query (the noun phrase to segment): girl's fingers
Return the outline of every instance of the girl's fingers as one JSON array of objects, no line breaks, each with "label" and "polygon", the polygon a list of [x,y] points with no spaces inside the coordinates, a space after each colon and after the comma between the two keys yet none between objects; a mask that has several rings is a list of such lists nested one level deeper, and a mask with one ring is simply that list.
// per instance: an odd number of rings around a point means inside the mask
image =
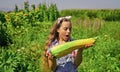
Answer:
[{"label": "girl's fingers", "polygon": [[94,43],[90,43],[90,44],[85,45],[85,48],[87,48],[94,45],[92,44]]},{"label": "girl's fingers", "polygon": [[53,55],[50,53],[49,52],[48,59],[53,60]]}]

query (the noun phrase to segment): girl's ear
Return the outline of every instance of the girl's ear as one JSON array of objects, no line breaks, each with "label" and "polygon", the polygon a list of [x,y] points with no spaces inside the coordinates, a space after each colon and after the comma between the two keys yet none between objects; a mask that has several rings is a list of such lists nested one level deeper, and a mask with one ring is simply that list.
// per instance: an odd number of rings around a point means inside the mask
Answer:
[{"label": "girl's ear", "polygon": [[59,33],[59,29],[57,29],[58,34]]}]

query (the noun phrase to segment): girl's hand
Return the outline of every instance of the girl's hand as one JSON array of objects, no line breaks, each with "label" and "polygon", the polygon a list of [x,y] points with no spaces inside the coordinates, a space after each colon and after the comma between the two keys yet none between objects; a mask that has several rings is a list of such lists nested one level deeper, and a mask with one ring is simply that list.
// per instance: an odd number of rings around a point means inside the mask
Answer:
[{"label": "girl's hand", "polygon": [[78,51],[82,52],[83,50],[88,48],[94,45],[92,44],[94,43],[89,43],[91,44],[86,44],[86,45],[81,47],[81,48],[78,49]]},{"label": "girl's hand", "polygon": [[55,72],[57,64],[56,63],[56,58],[50,53],[49,52],[48,59],[48,64],[50,69],[54,72]]},{"label": "girl's hand", "polygon": [[86,44],[85,46],[85,50],[86,49],[90,47],[93,46],[93,43],[89,43],[91,44]]},{"label": "girl's hand", "polygon": [[55,57],[50,53],[49,52],[48,59],[51,60],[55,59]]}]

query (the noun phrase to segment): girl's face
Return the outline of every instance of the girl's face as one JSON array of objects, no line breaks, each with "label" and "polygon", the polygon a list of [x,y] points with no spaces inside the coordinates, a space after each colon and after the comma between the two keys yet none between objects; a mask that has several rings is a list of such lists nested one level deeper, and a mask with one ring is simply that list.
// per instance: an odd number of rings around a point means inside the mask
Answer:
[{"label": "girl's face", "polygon": [[59,34],[59,40],[68,41],[68,40],[70,37],[72,27],[71,22],[67,21],[63,21],[59,29],[57,29],[57,31]]}]

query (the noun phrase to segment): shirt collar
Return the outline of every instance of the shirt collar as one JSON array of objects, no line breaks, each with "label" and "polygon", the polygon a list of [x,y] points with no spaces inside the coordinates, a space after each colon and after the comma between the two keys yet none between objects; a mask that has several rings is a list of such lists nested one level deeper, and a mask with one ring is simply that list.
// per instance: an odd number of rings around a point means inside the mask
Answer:
[{"label": "shirt collar", "polygon": [[[52,43],[52,45],[58,45],[58,40],[56,38]],[[68,42],[72,41],[71,37],[68,41]]]}]

